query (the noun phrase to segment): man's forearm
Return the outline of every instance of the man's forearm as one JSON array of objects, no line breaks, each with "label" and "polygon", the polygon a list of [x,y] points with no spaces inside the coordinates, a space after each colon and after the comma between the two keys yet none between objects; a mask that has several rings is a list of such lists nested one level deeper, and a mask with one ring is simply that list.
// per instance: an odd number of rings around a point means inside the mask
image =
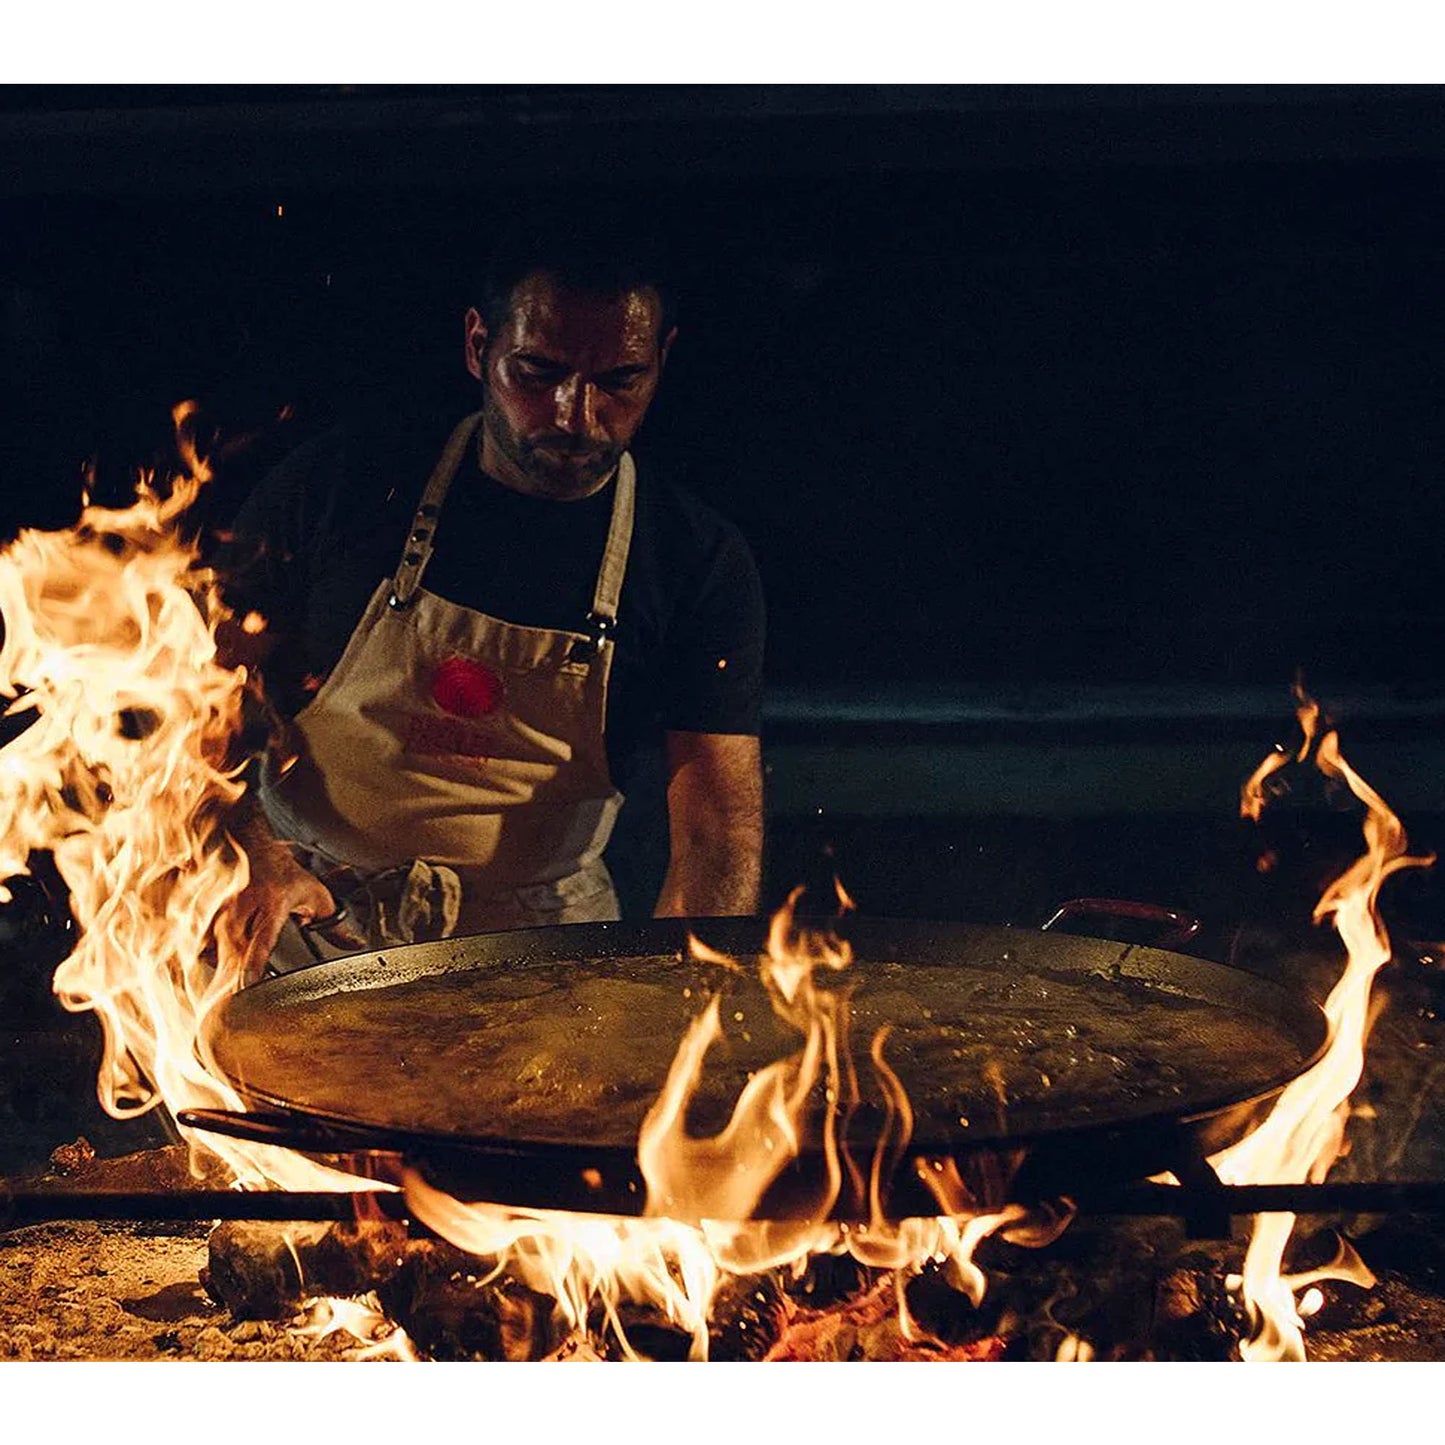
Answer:
[{"label": "man's forearm", "polygon": [[702,917],[752,914],[758,910],[761,878],[761,829],[751,829],[747,832],[712,840],[689,840],[680,847],[675,845],[656,908],[656,916]]},{"label": "man's forearm", "polygon": [[669,768],[668,801],[670,864],[655,911],[657,916],[715,916],[752,914],[758,909],[764,827],[760,749],[757,736],[670,732],[666,737]]}]

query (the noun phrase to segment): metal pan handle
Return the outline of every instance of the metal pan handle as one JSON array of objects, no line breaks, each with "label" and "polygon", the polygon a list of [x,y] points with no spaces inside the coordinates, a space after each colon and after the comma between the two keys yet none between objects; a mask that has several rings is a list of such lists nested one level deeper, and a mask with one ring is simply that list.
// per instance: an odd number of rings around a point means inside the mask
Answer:
[{"label": "metal pan handle", "polygon": [[180,1125],[253,1143],[272,1145],[310,1153],[345,1153],[365,1151],[389,1152],[388,1141],[375,1131],[353,1129],[323,1121],[301,1119],[285,1113],[245,1112],[197,1108],[180,1111],[176,1117]]},{"label": "metal pan handle", "polygon": [[1158,936],[1146,941],[1152,946],[1167,948],[1182,946],[1198,934],[1202,926],[1198,918],[1180,911],[1138,901],[1102,898],[1076,898],[1063,903],[1041,927],[1041,931],[1072,932],[1076,930],[1056,927],[1062,923],[1090,916],[1100,917],[1116,922],[1123,920],[1133,923],[1147,923],[1155,925],[1161,930]]}]

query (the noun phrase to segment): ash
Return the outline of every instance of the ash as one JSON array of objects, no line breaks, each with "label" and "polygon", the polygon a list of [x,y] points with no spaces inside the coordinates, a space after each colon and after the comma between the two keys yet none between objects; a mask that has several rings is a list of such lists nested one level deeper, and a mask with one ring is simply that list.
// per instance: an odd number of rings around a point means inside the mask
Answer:
[{"label": "ash", "polygon": [[283,1321],[238,1321],[204,1292],[199,1280],[207,1258],[206,1226],[190,1226],[183,1232],[159,1233],[132,1225],[91,1224],[37,1226],[0,1235],[0,1359],[16,1361],[292,1360],[335,1361],[348,1358],[359,1342],[344,1333],[317,1338],[303,1335]]}]

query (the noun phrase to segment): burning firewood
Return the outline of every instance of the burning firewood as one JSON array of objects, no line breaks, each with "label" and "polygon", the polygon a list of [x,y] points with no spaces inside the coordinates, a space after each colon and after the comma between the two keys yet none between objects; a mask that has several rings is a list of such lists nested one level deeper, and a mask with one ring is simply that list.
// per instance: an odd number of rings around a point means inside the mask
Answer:
[{"label": "burning firewood", "polygon": [[397,1253],[397,1268],[377,1288],[378,1297],[390,1317],[405,1330],[416,1348],[429,1358],[440,1360],[524,1361],[544,1359],[561,1349],[567,1337],[554,1300],[509,1277],[489,1270],[484,1262],[441,1240],[414,1240]]},{"label": "burning firewood", "polygon": [[1232,1357],[1238,1339],[1248,1331],[1248,1323],[1236,1297],[1225,1288],[1225,1275],[1218,1262],[1199,1252],[1186,1256],[1158,1282],[1154,1295],[1154,1324],[1151,1342],[1157,1358],[1187,1361],[1223,1361]]},{"label": "burning firewood", "polygon": [[955,1345],[944,1344],[931,1337],[910,1338],[900,1324],[897,1283],[888,1275],[871,1290],[845,1306],[821,1311],[801,1311],[780,1341],[766,1356],[767,1360],[835,1362],[882,1360],[886,1361],[925,1360],[981,1361],[1003,1359],[1005,1341],[995,1336]]},{"label": "burning firewood", "polygon": [[240,1320],[277,1320],[292,1317],[307,1298],[318,1296],[351,1297],[384,1287],[400,1266],[403,1253],[411,1246],[402,1227],[372,1222],[357,1224],[278,1224],[232,1221],[217,1226],[209,1236],[208,1261],[201,1280],[209,1294]]},{"label": "burning firewood", "polygon": [[796,1309],[775,1272],[763,1275],[726,1281],[714,1298],[709,1324],[711,1360],[762,1360],[782,1337]]}]

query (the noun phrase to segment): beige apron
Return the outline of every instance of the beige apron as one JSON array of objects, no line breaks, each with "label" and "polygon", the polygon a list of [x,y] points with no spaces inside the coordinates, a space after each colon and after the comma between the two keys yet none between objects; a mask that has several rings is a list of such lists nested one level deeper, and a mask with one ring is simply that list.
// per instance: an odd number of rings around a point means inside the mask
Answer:
[{"label": "beige apron", "polygon": [[[556,631],[508,623],[446,601],[421,587],[445,495],[480,427],[480,412],[456,427],[426,487],[395,575],[380,582],[335,669],[295,721],[295,765],[263,786],[263,804],[276,836],[293,842],[376,947],[430,937],[618,917],[617,899],[602,856],[623,798],[609,778],[604,726],[616,614],[632,533],[636,473],[626,453],[617,470],[611,522],[586,632]],[[292,924],[273,962],[283,970],[339,951],[308,946]]]}]

